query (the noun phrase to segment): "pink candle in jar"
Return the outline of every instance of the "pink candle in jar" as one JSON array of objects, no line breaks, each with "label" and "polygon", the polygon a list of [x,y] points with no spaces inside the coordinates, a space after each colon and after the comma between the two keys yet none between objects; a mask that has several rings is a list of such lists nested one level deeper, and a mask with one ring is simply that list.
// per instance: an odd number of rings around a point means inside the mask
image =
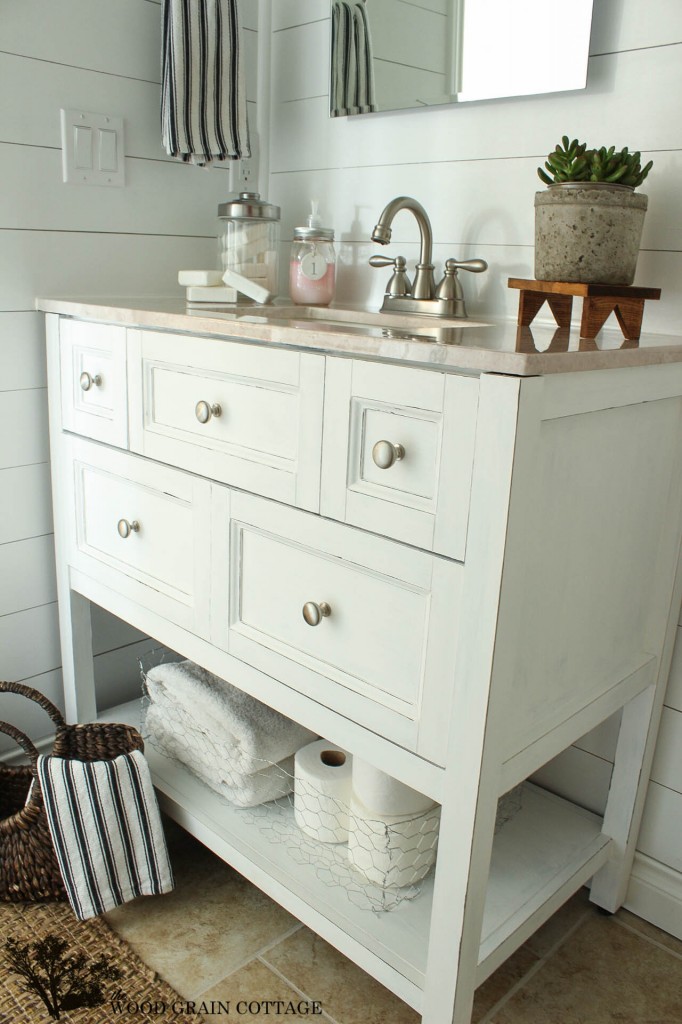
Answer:
[{"label": "pink candle in jar", "polygon": [[330,304],[334,296],[335,278],[335,263],[327,263],[325,259],[319,255],[311,258],[309,254],[301,259],[292,258],[290,265],[289,289],[292,300],[298,304],[326,306]]},{"label": "pink candle in jar", "polygon": [[291,253],[289,283],[290,295],[293,302],[301,305],[328,306],[334,297],[335,279],[335,268],[334,233],[332,229],[321,227],[317,213],[317,201],[312,201],[312,214],[308,218],[308,226],[295,228]]}]

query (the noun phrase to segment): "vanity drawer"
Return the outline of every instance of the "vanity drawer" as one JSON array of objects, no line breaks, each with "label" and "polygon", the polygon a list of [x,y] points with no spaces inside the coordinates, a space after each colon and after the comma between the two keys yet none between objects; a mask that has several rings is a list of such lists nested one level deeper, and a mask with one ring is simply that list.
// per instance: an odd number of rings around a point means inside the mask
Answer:
[{"label": "vanity drawer", "polygon": [[129,375],[131,448],[149,457],[258,493],[315,511],[319,509],[320,460],[325,357],[217,339],[204,339],[144,331],[129,331]]},{"label": "vanity drawer", "polygon": [[73,484],[73,499],[69,563],[126,597],[199,635],[207,636],[209,631],[210,515],[210,482],[146,462],[133,456],[73,438],[68,446]]},{"label": "vanity drawer", "polygon": [[213,599],[213,640],[223,649],[337,712],[433,760],[443,762],[446,740],[441,721],[450,702],[457,637],[457,623],[463,567],[457,563],[271,502],[236,492],[228,496],[217,494],[215,565]]},{"label": "vanity drawer", "polygon": [[457,559],[465,556],[478,396],[478,378],[409,368],[330,358],[327,363],[321,514]]},{"label": "vanity drawer", "polygon": [[125,449],[128,443],[126,360],[126,333],[123,327],[62,319],[60,323],[60,362],[62,421],[64,429]]}]

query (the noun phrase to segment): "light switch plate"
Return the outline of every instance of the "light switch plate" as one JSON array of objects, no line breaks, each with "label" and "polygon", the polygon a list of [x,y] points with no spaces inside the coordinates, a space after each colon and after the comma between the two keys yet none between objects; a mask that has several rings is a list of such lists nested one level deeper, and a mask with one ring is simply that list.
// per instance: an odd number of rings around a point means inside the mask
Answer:
[{"label": "light switch plate", "polygon": [[124,170],[124,142],[123,119],[109,115],[61,108],[62,149],[63,161],[63,181],[71,184],[94,185],[113,187],[121,187],[125,185]]}]

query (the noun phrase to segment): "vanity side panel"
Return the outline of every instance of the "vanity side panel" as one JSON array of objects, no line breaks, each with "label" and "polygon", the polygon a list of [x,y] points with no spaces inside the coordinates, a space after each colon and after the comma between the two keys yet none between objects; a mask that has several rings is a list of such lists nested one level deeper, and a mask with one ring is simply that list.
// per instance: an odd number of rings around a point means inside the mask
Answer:
[{"label": "vanity side panel", "polygon": [[[511,500],[522,512],[513,519],[507,548],[519,553],[504,586],[502,615],[515,639],[509,669],[504,760],[526,757],[524,772],[538,766],[566,745],[566,736],[557,737],[557,750],[551,750],[550,732],[575,716],[576,739],[604,717],[600,703],[630,686],[632,696],[657,674],[671,596],[680,525],[679,498],[682,426],[682,375],[677,367],[662,375],[657,367],[630,371],[627,381],[617,370],[544,381],[544,404],[533,442],[533,473]],[[510,656],[498,639],[496,659]],[[593,705],[595,721],[588,720]]]}]

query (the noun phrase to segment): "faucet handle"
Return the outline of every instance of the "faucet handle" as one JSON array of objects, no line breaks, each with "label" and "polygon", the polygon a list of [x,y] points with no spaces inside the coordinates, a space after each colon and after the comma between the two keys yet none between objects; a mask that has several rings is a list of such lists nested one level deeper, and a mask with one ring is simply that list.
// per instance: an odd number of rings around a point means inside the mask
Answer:
[{"label": "faucet handle", "polygon": [[394,267],[394,272],[387,285],[385,294],[392,297],[404,297],[410,295],[412,287],[409,279],[406,273],[406,261],[404,257],[398,256],[391,258],[380,255],[375,255],[370,258],[369,263],[372,267],[378,268],[392,266]]},{"label": "faucet handle", "polygon": [[458,261],[454,259],[448,259],[445,263],[445,271],[446,273],[461,269],[476,273],[484,272],[488,269],[488,265],[485,260],[478,258],[462,261]]}]

